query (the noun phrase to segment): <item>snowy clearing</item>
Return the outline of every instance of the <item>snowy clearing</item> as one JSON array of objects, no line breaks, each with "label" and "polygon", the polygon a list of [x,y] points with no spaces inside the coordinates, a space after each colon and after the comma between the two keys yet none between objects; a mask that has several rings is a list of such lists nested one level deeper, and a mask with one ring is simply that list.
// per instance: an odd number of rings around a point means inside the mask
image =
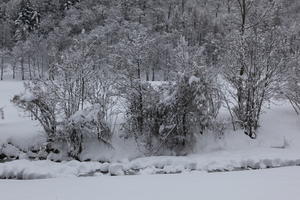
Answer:
[{"label": "snowy clearing", "polygon": [[0,180],[1,199],[10,200],[30,199],[31,200],[77,200],[88,199],[86,200],[98,199],[115,200],[119,199],[142,200],[151,200],[155,199],[160,200],[173,199],[171,200],[188,199],[202,199],[217,200],[222,199],[227,200],[263,200],[270,199],[274,200],[293,199],[297,199],[300,194],[299,188],[300,182],[300,167],[288,167],[275,169],[247,171],[226,173],[212,173],[196,172],[184,174],[172,175],[151,175],[111,177],[104,176],[83,178],[67,178],[25,181],[4,180]]}]

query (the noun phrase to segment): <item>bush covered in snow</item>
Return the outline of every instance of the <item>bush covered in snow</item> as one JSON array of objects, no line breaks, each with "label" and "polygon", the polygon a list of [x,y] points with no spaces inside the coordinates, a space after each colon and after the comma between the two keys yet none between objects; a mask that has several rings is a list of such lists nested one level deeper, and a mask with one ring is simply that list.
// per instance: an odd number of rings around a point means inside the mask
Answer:
[{"label": "bush covered in snow", "polygon": [[[125,125],[129,134],[133,135],[140,146],[149,154],[158,154],[168,150],[176,154],[183,154],[191,151],[195,140],[195,134],[201,134],[208,129],[213,127],[213,122],[217,116],[221,103],[218,90],[213,83],[203,76],[200,71],[195,70],[192,74],[180,74],[177,81],[168,84],[164,83],[158,86],[154,86],[148,83],[141,83],[141,93],[131,93],[129,101],[129,106],[127,110],[127,120]],[[141,99],[138,98],[140,95]]]},{"label": "bush covered in snow", "polygon": [[[23,94],[14,96],[12,102],[25,111],[30,113],[37,120],[43,128],[47,136],[47,142],[45,145],[45,151],[48,153],[55,153],[66,150],[69,156],[78,159],[79,154],[83,151],[83,143],[88,139],[93,138],[100,141],[103,145],[110,145],[110,139],[112,134],[110,128],[105,119],[106,115],[101,105],[96,103],[87,107],[79,111],[79,105],[76,109],[73,107],[75,102],[69,103],[70,99],[61,99],[58,97],[54,87],[54,82],[50,81],[34,81],[25,85],[27,92]],[[57,148],[63,147],[65,143],[68,147],[58,150]]]},{"label": "bush covered in snow", "polygon": [[68,152],[70,156],[78,158],[78,156],[82,151],[84,147],[83,145],[86,140],[90,138],[95,138],[101,142],[105,145],[111,146],[110,141],[112,134],[111,130],[107,124],[104,119],[104,113],[101,112],[100,105],[95,105],[82,110],[78,111],[68,119],[66,124],[64,128],[60,131],[63,136],[64,141],[68,144]]}]

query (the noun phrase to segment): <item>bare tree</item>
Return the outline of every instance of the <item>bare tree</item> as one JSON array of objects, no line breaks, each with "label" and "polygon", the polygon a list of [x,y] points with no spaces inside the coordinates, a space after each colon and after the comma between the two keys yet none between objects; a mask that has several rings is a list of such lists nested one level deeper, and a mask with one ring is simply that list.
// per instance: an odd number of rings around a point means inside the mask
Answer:
[{"label": "bare tree", "polygon": [[256,134],[255,130],[259,127],[259,121],[264,102],[272,97],[275,93],[276,84],[282,81],[284,69],[286,65],[288,57],[286,46],[286,41],[285,36],[277,26],[273,23],[274,13],[277,7],[274,2],[269,3],[252,1],[242,0],[238,0],[238,7],[240,11],[240,30],[232,33],[229,39],[230,43],[228,43],[229,49],[226,53],[224,62],[226,66],[225,75],[227,79],[236,90],[236,94],[233,94],[237,104],[234,110],[238,122],[244,130],[246,134],[252,138],[256,138]]}]

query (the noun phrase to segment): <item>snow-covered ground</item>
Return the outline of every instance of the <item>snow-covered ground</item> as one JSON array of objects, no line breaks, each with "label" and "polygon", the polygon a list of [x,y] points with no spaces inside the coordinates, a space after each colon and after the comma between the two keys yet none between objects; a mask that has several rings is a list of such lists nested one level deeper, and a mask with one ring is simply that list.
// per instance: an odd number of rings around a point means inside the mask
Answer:
[{"label": "snow-covered ground", "polygon": [[15,107],[10,101],[14,95],[21,93],[24,89],[23,82],[21,81],[0,81],[0,108],[3,107],[4,111],[4,120],[0,119],[0,145],[7,142],[11,142],[20,147],[26,149],[29,145],[32,146],[38,144],[42,142],[44,138],[43,133],[36,122],[31,120],[28,116],[20,110]]},{"label": "snow-covered ground", "polygon": [[288,166],[300,166],[300,160],[296,157],[291,157],[283,158],[277,155],[271,157],[268,155],[263,158],[255,157],[257,158],[244,158],[238,157],[234,160],[231,154],[226,155],[221,153],[221,155],[208,157],[207,155],[205,156],[194,157],[190,156],[186,157],[149,157],[137,159],[126,163],[109,163],[89,162],[69,161],[65,161],[58,163],[47,160],[39,161],[17,160],[0,164],[0,179],[15,179],[26,180],[35,179],[58,178],[72,177],[91,176],[102,175],[111,176],[134,175],[168,174],[175,174],[196,171],[208,172],[231,171],[239,171],[257,169],[274,168]]},{"label": "snow-covered ground", "polygon": [[[124,142],[119,139],[116,152],[106,152],[99,148],[86,149],[84,151],[83,160],[88,159],[97,160],[100,158],[111,162],[110,166],[101,164],[97,162],[81,163],[76,161],[57,163],[49,161],[31,161],[21,160],[0,164],[0,177],[5,178],[31,179],[40,178],[51,178],[77,176],[108,173],[113,175],[132,174],[149,174],[176,173],[192,171],[228,171],[246,169],[266,168],[284,166],[293,166],[300,165],[300,117],[296,115],[291,106],[284,102],[277,102],[264,109],[264,113],[262,117],[262,125],[259,130],[257,139],[253,140],[241,132],[227,132],[221,139],[208,135],[198,137],[198,143],[193,154],[180,157],[163,156],[157,157],[135,158],[139,154],[131,143]],[[20,93],[23,89],[23,83],[12,81],[0,81],[0,107],[4,107],[5,119],[0,121],[0,145],[9,142],[23,149],[27,149],[34,145],[42,143],[44,139],[43,134],[36,122],[24,117],[24,113],[11,104],[10,100],[14,94]]]},{"label": "snow-covered ground", "polygon": [[50,179],[25,181],[7,180],[0,180],[0,195],[1,199],[10,200],[90,200],[96,199],[115,200],[123,199],[134,200],[180,200],[184,199],[191,200],[195,199],[214,200],[274,200],[299,199],[300,193],[299,187],[300,185],[300,166],[274,169],[233,172],[211,173],[199,172],[171,175],[159,175],[121,176],[113,177],[103,176],[91,177]]}]

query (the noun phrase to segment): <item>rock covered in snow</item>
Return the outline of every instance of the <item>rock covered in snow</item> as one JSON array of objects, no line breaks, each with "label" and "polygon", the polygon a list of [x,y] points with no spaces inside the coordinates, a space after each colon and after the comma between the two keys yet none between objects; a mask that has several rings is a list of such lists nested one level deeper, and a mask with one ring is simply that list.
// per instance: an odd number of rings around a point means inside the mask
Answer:
[{"label": "rock covered in snow", "polygon": [[124,175],[124,168],[122,164],[117,163],[115,164],[111,164],[109,167],[109,171],[110,175],[115,176],[119,176]]},{"label": "rock covered in snow", "polygon": [[104,173],[108,173],[109,172],[109,168],[110,164],[108,163],[103,163],[100,168],[100,172]]},{"label": "rock covered in snow", "polygon": [[22,152],[17,148],[14,146],[10,144],[4,144],[0,149],[0,154],[2,154],[6,156],[8,158],[19,158]]}]

